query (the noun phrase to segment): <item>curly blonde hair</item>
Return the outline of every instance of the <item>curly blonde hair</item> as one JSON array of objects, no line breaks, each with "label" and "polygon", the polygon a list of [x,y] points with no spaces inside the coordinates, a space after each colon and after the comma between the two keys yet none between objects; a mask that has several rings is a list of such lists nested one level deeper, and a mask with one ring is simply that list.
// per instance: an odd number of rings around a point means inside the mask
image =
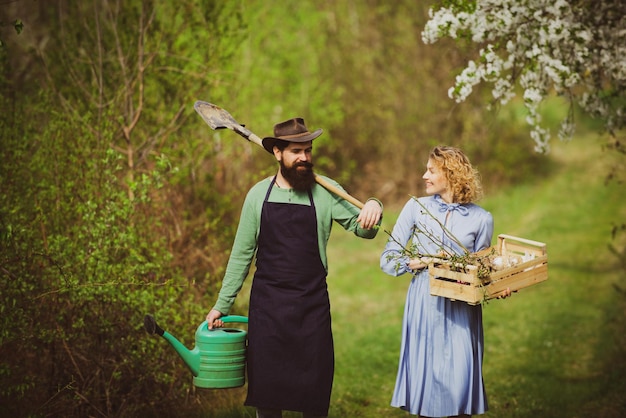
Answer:
[{"label": "curly blonde hair", "polygon": [[479,200],[483,195],[483,191],[479,172],[472,166],[468,157],[458,148],[447,146],[436,146],[431,151],[428,158],[438,167],[442,170],[448,182],[449,189],[452,193],[453,202],[458,203],[470,203]]}]

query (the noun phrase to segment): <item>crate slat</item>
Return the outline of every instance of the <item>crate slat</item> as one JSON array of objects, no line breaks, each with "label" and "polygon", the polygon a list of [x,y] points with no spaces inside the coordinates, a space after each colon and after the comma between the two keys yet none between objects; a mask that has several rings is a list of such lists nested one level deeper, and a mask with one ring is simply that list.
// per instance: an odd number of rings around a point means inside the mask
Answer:
[{"label": "crate slat", "polygon": [[[508,288],[513,292],[547,280],[548,276],[548,264],[547,247],[545,243],[535,241],[504,234],[500,234],[498,238],[498,245],[478,253],[482,255],[489,254],[492,250],[497,255],[505,257],[510,255],[525,256],[533,256],[534,258],[514,266],[491,272],[488,278],[482,279],[478,277],[478,266],[468,264],[463,271],[455,271],[452,263],[441,260],[436,260],[429,265],[430,294],[464,302],[475,305],[499,296]],[[460,264],[456,264],[457,270]]]}]

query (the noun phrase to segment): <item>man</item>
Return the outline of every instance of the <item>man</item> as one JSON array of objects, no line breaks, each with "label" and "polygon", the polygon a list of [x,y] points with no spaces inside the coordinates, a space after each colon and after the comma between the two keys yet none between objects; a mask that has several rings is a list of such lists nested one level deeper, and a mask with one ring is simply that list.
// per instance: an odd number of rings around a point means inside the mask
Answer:
[{"label": "man", "polygon": [[[316,183],[312,161],[312,141],[322,133],[322,128],[309,133],[302,118],[294,118],[274,126],[274,136],[262,139],[263,147],[275,156],[280,166],[277,174],[256,184],[247,194],[231,254],[217,302],[206,318],[210,328],[224,326],[219,317],[228,313],[244,281],[256,251],[256,269],[251,290],[249,308],[247,370],[248,374],[248,392],[245,404],[256,407],[258,418],[282,417],[282,410],[301,411],[305,418],[327,416],[329,407],[334,370],[334,357],[329,298],[326,285],[327,267],[326,247],[334,220],[360,238],[373,239],[382,218],[382,204],[374,198],[369,199],[361,210],[342,198],[331,193]],[[340,187],[335,181],[325,178],[334,185]]]}]

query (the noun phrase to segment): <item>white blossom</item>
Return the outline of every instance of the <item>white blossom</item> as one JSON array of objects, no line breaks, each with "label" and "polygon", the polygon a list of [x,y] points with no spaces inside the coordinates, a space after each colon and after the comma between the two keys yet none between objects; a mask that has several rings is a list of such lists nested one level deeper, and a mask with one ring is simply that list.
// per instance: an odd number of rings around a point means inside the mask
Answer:
[{"label": "white blossom", "polygon": [[[626,86],[626,19],[623,8],[610,0],[596,0],[591,8],[575,8],[566,0],[469,0],[465,3],[457,1],[450,6],[429,10],[429,19],[422,33],[424,43],[433,43],[444,37],[456,38],[461,34],[484,46],[479,51],[480,61],[469,61],[465,69],[456,77],[455,85],[448,90],[449,97],[461,103],[472,93],[474,86],[482,82],[492,83],[492,97],[503,105],[515,96],[514,87],[517,82],[523,90],[524,104],[528,112],[527,122],[538,151],[545,152],[549,149],[550,132],[542,126],[538,106],[552,91],[570,100],[570,111],[560,125],[559,134],[560,139],[569,139],[574,131],[572,104],[576,100],[584,111],[603,120],[608,131],[625,127],[624,93]],[[621,13],[621,19],[608,26],[611,19],[605,19],[603,13]],[[611,101],[606,89],[621,99]],[[472,13],[467,13],[467,5],[471,2],[475,7]]]},{"label": "white blossom", "polygon": [[541,102],[543,98],[542,92],[538,89],[534,87],[530,87],[532,88],[527,88],[524,92],[524,99],[526,103],[529,103],[529,105],[537,104]]}]

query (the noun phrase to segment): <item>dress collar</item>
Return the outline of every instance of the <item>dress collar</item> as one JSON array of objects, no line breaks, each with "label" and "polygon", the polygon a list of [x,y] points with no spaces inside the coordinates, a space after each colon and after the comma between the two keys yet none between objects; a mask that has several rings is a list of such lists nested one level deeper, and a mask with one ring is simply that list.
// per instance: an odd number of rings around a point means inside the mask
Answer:
[{"label": "dress collar", "polygon": [[437,203],[439,212],[457,211],[461,216],[467,216],[469,212],[468,208],[466,206],[459,203],[448,203],[444,202],[440,195],[437,194],[433,196],[436,203]]}]

